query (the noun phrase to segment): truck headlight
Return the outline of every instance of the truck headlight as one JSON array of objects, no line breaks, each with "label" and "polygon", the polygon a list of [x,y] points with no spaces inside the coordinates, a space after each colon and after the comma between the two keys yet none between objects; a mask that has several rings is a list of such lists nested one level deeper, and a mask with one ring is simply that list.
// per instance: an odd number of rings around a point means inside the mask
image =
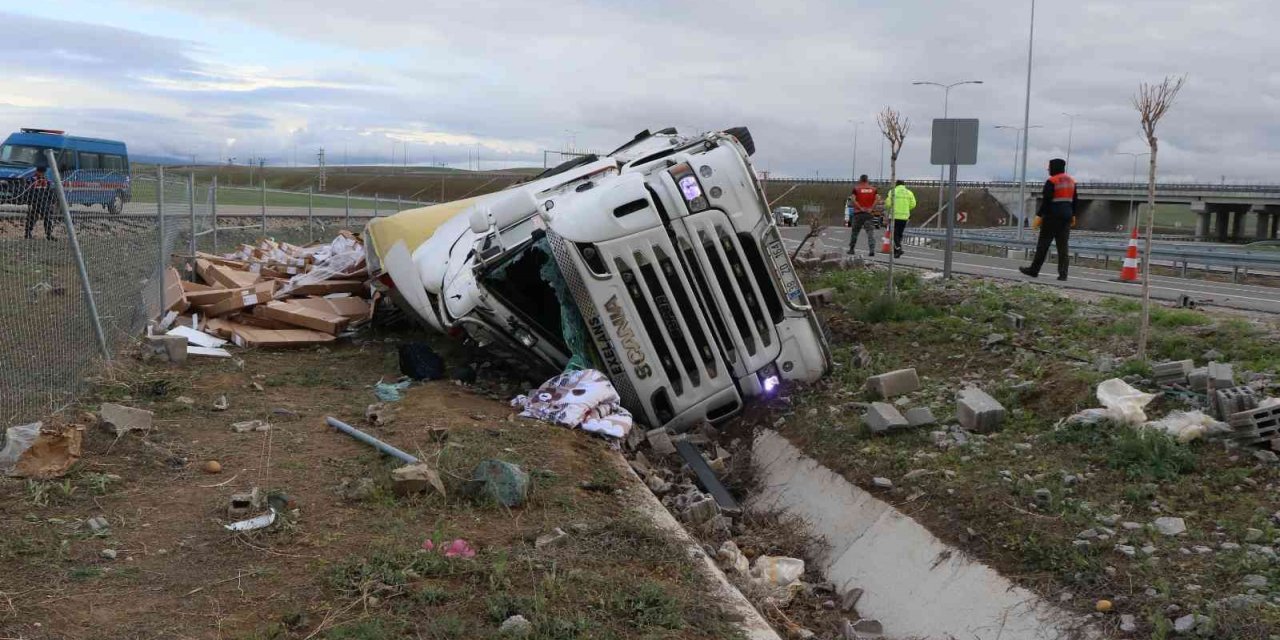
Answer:
[{"label": "truck headlight", "polygon": [[772,363],[764,367],[757,373],[764,395],[771,395],[780,387],[781,378],[776,364]]}]

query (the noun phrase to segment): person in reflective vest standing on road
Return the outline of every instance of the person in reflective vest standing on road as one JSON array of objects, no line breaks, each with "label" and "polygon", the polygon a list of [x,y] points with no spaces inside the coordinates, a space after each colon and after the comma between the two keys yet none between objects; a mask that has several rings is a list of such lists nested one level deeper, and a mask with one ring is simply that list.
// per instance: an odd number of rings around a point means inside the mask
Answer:
[{"label": "person in reflective vest standing on road", "polygon": [[1020,267],[1018,271],[1032,278],[1037,277],[1047,257],[1050,244],[1056,244],[1058,252],[1058,281],[1067,281],[1069,264],[1068,241],[1071,228],[1075,227],[1078,201],[1077,183],[1066,171],[1066,161],[1056,157],[1049,164],[1050,177],[1046,182],[1043,189],[1041,203],[1034,226],[1039,227],[1040,233],[1032,264],[1028,267]]}]

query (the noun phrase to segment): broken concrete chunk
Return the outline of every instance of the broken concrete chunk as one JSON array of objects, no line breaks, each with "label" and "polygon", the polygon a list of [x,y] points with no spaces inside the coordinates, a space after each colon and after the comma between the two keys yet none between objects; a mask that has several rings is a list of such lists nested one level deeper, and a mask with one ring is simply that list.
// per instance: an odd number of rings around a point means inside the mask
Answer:
[{"label": "broken concrete chunk", "polygon": [[533,625],[523,615],[513,615],[505,620],[500,627],[499,631],[503,635],[509,637],[522,638],[527,637],[533,632]]},{"label": "broken concrete chunk", "polygon": [[913,392],[920,388],[920,382],[916,370],[911,368],[891,372],[870,377],[867,381],[867,388],[882,398],[889,398]]},{"label": "broken concrete chunk", "polygon": [[1207,367],[1203,367],[1193,369],[1188,376],[1189,387],[1194,391],[1207,391],[1209,382],[1209,371]]},{"label": "broken concrete chunk", "polygon": [[540,549],[551,546],[560,544],[568,539],[569,535],[558,526],[552,532],[539,536],[535,541],[535,548]]},{"label": "broken concrete chunk", "polygon": [[1025,317],[1019,314],[1011,312],[1006,313],[1006,318],[1011,328],[1017,330],[1021,330],[1025,328]]},{"label": "broken concrete chunk", "polygon": [[676,448],[668,432],[663,428],[658,428],[646,432],[646,438],[655,454],[664,457],[669,456],[676,453]]},{"label": "broken concrete chunk", "polygon": [[971,387],[963,390],[959,393],[957,401],[957,418],[964,429],[981,433],[991,432],[999,428],[1005,419],[1006,411],[1004,407],[987,393],[979,389]]},{"label": "broken concrete chunk", "polygon": [[271,426],[264,420],[254,420],[244,421],[233,423],[231,426],[232,431],[237,433],[258,432],[264,432],[270,430]]},{"label": "broken concrete chunk", "polygon": [[728,540],[723,543],[717,552],[716,556],[719,566],[726,571],[731,571],[740,575],[747,575],[750,567],[749,562],[739,549],[734,541]]},{"label": "broken concrete chunk", "polygon": [[828,305],[832,303],[834,299],[834,290],[830,288],[824,288],[808,293],[808,299],[813,306],[820,307]]},{"label": "broken concrete chunk", "polygon": [[863,419],[873,433],[881,434],[897,428],[903,428],[909,426],[909,422],[894,405],[877,401],[871,405]]},{"label": "broken concrete chunk", "polygon": [[701,524],[709,521],[713,518],[719,515],[719,509],[714,499],[708,495],[691,503],[685,508],[681,514],[683,520],[691,524]]},{"label": "broken concrete chunk", "polygon": [[852,588],[842,596],[841,609],[845,613],[853,611],[864,592],[864,590],[860,588]]},{"label": "broken concrete chunk", "polygon": [[215,400],[212,406],[212,410],[217,411],[226,411],[229,407],[229,403],[225,395],[221,395],[217,400]]},{"label": "broken concrete chunk", "polygon": [[1190,360],[1181,360],[1159,363],[1152,366],[1153,376],[1152,376],[1156,383],[1161,384],[1179,383],[1186,382],[1194,369],[1194,361]]},{"label": "broken concrete chunk", "polygon": [[429,489],[433,489],[442,497],[447,495],[444,484],[436,471],[427,463],[420,462],[396,468],[392,472],[393,488],[396,493],[402,495],[425,492]]},{"label": "broken concrete chunk", "polygon": [[1208,377],[1214,389],[1221,389],[1235,386],[1235,379],[1232,365],[1214,362],[1210,362],[1207,368]]},{"label": "broken concrete chunk", "polygon": [[154,414],[150,411],[111,403],[103,403],[100,408],[99,415],[102,421],[113,434],[120,435],[135,430],[146,431],[151,428]]},{"label": "broken concrete chunk", "polygon": [[188,339],[181,335],[153,335],[145,337],[147,347],[151,353],[162,357],[172,364],[184,364],[187,360]]},{"label": "broken concrete chunk", "polygon": [[101,533],[107,531],[109,528],[109,523],[103,516],[94,516],[85,522],[93,533]]},{"label": "broken concrete chunk", "polygon": [[894,485],[890,479],[883,477],[875,477],[871,480],[874,487],[882,489],[892,489]]},{"label": "broken concrete chunk", "polygon": [[869,367],[872,361],[870,352],[862,345],[860,344],[854,346],[853,351],[853,358],[852,363],[855,368],[863,369]]},{"label": "broken concrete chunk", "polygon": [[1168,536],[1174,536],[1183,533],[1187,530],[1185,522],[1183,518],[1166,516],[1155,519],[1152,524],[1161,534]]},{"label": "broken concrete chunk", "polygon": [[929,407],[917,407],[906,410],[905,418],[911,427],[918,427],[934,425],[937,421],[934,415]]}]

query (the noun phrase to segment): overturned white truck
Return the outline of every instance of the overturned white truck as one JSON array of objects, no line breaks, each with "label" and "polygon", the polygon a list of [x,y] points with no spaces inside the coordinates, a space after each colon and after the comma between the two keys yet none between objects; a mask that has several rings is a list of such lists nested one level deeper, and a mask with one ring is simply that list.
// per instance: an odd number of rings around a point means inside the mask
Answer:
[{"label": "overturned white truck", "polygon": [[597,368],[609,376],[627,408],[643,423],[680,430],[703,420],[720,421],[740,411],[746,398],[774,393],[785,380],[814,381],[830,369],[830,354],[824,333],[788,257],[749,159],[755,147],[745,127],[684,138],[672,129],[643,133],[605,157],[583,156],[501,192],[397,213],[368,223],[366,244],[370,269],[397,303],[436,330],[472,340],[509,362],[553,373],[567,367]]}]

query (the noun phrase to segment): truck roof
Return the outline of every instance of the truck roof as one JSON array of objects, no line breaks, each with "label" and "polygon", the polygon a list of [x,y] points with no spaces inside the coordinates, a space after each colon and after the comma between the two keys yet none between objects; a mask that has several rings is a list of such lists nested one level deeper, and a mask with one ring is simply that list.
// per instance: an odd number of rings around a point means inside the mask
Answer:
[{"label": "truck roof", "polygon": [[86,151],[126,154],[126,146],[124,142],[104,139],[66,135],[33,131],[23,131],[10,134],[4,144],[16,144],[63,149],[67,148]]}]

